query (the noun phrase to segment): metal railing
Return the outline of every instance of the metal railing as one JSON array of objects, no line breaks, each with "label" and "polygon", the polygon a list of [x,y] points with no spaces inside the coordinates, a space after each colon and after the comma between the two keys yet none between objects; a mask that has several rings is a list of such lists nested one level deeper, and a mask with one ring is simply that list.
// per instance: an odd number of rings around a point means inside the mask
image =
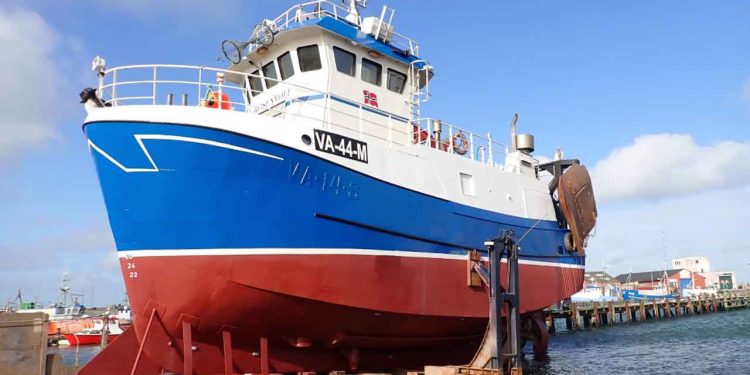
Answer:
[{"label": "metal railing", "polygon": [[[277,79],[205,66],[173,65],[152,64],[116,67],[104,71],[100,78],[98,91],[101,99],[108,105],[115,106],[132,105],[173,105],[196,106],[250,113],[257,115],[298,119],[317,122],[323,128],[332,129],[355,136],[365,135],[382,140],[387,146],[396,145],[407,147],[427,147],[493,166],[502,165],[509,146],[493,141],[491,134],[481,135],[428,117],[406,122],[402,117],[380,110],[373,114],[372,107],[323,91]],[[267,89],[257,96],[248,95],[247,84],[251,77],[277,83],[271,88]],[[348,103],[350,110],[338,109],[331,103],[342,100]],[[266,100],[280,94],[282,99],[270,106],[265,105]],[[181,99],[178,105],[171,101],[176,97]],[[262,101],[263,105],[256,105],[255,100]]]},{"label": "metal railing", "polygon": [[422,146],[442,150],[463,157],[494,166],[502,165],[509,149],[507,145],[493,140],[491,134],[480,135],[439,120],[430,118],[423,118],[413,121],[413,142]]},{"label": "metal railing", "polygon": [[[299,4],[291,7],[273,20],[270,26],[274,31],[281,31],[290,27],[295,24],[303,22],[310,19],[329,17],[352,24],[360,29],[362,25],[362,17],[351,13],[348,8],[339,5],[326,0],[319,0]],[[394,32],[389,32],[392,35],[390,44],[415,56],[419,56],[419,44],[414,40],[398,33]],[[381,26],[384,21],[381,15]],[[390,23],[386,24],[390,27]]]},{"label": "metal railing", "polygon": [[[194,93],[197,99],[193,102],[183,101],[182,105],[201,105],[201,98],[207,99],[207,94],[211,92],[218,92],[219,108],[223,104],[229,104],[232,108],[239,107],[244,111],[248,110],[249,104],[245,99],[247,90],[242,86],[237,86],[233,81],[245,82],[244,76],[249,75],[212,67],[168,64],[150,64],[148,65],[134,65],[118,67],[106,70],[103,76],[100,76],[98,93],[102,100],[112,105],[137,104],[173,104],[159,101],[160,94],[183,94],[182,98],[191,98]],[[225,97],[224,93],[230,100],[221,102]]]}]

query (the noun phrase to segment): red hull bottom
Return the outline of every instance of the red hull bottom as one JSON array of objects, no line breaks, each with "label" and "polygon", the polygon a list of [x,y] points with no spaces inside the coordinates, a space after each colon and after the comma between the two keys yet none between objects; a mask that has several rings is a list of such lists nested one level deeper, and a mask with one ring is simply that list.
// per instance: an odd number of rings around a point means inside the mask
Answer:
[{"label": "red hull bottom", "polygon": [[[167,370],[179,372],[183,369],[183,325],[190,327],[194,373],[222,373],[224,369],[226,336],[230,337],[232,367],[235,372],[261,372],[261,356],[267,355],[271,372],[358,370],[363,371],[388,371],[419,368],[429,364],[461,364],[469,361],[480,343],[486,326],[488,307],[485,289],[467,287],[466,260],[456,259],[351,254],[345,255],[281,255],[139,256],[138,252],[131,252],[137,256],[120,259],[135,319],[133,329],[148,360]],[[583,280],[583,267],[560,267],[525,262],[520,267],[521,312],[539,310],[568,297],[580,288]],[[261,340],[268,340],[268,350],[261,350]]]}]

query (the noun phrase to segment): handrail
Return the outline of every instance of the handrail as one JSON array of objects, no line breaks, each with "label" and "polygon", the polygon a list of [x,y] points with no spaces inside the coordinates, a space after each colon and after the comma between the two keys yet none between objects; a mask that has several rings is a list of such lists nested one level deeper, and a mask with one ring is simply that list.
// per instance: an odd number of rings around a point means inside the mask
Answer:
[{"label": "handrail", "polygon": [[[421,118],[413,121],[415,131],[413,131],[415,142],[426,147],[440,149],[444,151],[494,166],[499,166],[507,154],[509,149],[507,145],[493,140],[491,134],[481,135],[448,123],[431,118]],[[466,143],[465,149],[455,141],[461,137],[465,137]],[[437,139],[436,124],[439,121],[441,125],[440,140]]]},{"label": "handrail", "polygon": [[[421,118],[406,122],[402,117],[380,111],[378,116],[370,115],[370,106],[348,100],[356,109],[349,110],[332,107],[333,99],[341,99],[332,93],[290,82],[254,74],[212,67],[171,64],[146,64],[115,67],[105,70],[99,81],[99,95],[104,102],[112,106],[119,106],[135,104],[158,105],[172,105],[171,100],[176,95],[183,94],[182,104],[207,107],[206,97],[209,91],[219,93],[218,101],[213,108],[220,108],[260,115],[293,117],[306,121],[319,122],[323,128],[332,128],[355,135],[365,135],[381,140],[388,146],[415,147],[426,147],[500,168],[508,149],[507,145],[494,141],[490,135],[481,135],[442,121],[440,136],[436,131],[437,120],[430,118]],[[276,82],[274,86],[264,91],[258,96],[248,97],[248,90],[244,85],[251,77]],[[189,94],[197,89],[198,99],[190,100]],[[263,100],[262,106],[255,104],[255,100]],[[308,100],[311,95],[323,100]],[[267,104],[274,96],[280,98]],[[161,100],[163,96],[171,99]]]},{"label": "handrail", "polygon": [[[350,23],[357,27],[361,27],[363,18],[361,16],[350,13],[348,9],[342,6],[327,0],[318,0],[295,5],[291,7],[272,20],[270,25],[274,31],[281,31],[289,28],[292,24],[301,22],[308,19],[315,18],[322,18],[328,16],[338,20]],[[419,44],[414,40],[396,32],[392,32],[392,37],[391,44],[398,47],[414,56],[419,56]]]}]

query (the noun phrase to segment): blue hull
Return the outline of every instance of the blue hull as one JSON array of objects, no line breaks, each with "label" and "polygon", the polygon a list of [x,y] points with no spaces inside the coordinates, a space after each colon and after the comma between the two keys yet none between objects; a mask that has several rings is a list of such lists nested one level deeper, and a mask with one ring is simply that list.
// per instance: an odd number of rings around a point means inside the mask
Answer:
[{"label": "blue hull", "polygon": [[[536,224],[535,229],[522,241],[522,257],[545,262],[583,264],[585,258],[566,254],[563,249],[564,231],[555,222],[524,219],[458,204],[394,185],[300,151],[266,141],[220,130],[185,125],[123,122],[86,123],[84,129],[91,142],[108,157],[94,147],[92,151],[118,250],[199,249],[224,248],[344,248],[390,250],[463,255],[466,249],[482,249],[485,240],[494,238],[508,228],[521,235]],[[192,142],[158,139],[142,139],[143,149],[135,137],[137,135],[161,135],[202,141]],[[235,148],[216,147],[215,144],[230,145]]]}]

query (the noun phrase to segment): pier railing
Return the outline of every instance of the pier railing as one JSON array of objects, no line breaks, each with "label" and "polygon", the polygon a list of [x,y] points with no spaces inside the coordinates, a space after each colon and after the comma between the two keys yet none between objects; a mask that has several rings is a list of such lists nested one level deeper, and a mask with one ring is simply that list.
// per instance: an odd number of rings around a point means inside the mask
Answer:
[{"label": "pier railing", "polygon": [[[424,118],[411,121],[379,109],[306,86],[267,77],[213,67],[166,64],[121,66],[105,70],[100,75],[98,94],[105,103],[112,106],[137,105],[171,105],[196,106],[229,110],[274,117],[293,118],[303,121],[319,122],[320,126],[356,136],[365,135],[379,139],[388,146],[427,147],[484,164],[502,167],[508,146],[493,140],[491,134],[481,135],[436,119]],[[271,87],[254,97],[248,88],[251,79],[275,82]],[[343,100],[350,104],[346,109],[332,104]],[[269,106],[264,103],[275,96],[282,97]],[[375,109],[378,115],[371,115]]]}]

